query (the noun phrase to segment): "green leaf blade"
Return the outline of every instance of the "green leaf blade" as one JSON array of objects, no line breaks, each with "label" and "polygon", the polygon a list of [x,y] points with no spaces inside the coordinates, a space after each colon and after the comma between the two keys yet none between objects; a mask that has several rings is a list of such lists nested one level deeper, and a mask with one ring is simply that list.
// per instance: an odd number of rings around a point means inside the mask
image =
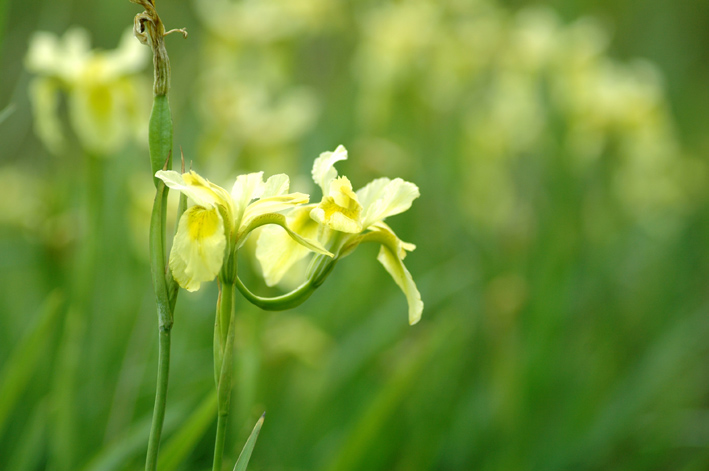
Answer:
[{"label": "green leaf blade", "polygon": [[233,471],[246,471],[249,461],[262,426],[265,419],[265,411],[257,422],[254,428],[242,450],[236,463]]}]

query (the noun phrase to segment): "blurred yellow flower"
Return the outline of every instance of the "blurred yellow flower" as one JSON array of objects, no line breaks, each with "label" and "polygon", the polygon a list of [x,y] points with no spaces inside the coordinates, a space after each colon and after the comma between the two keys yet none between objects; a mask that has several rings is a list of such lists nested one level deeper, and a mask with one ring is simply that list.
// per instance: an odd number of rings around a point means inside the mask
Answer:
[{"label": "blurred yellow flower", "polygon": [[[536,196],[545,192],[543,181],[552,169],[567,167],[570,175],[596,196],[589,199],[588,221],[604,217],[612,227],[623,221],[663,230],[689,205],[700,188],[702,162],[685,156],[674,126],[660,70],[647,61],[620,61],[609,54],[610,37],[598,21],[585,16],[566,25],[552,8],[540,6],[511,10],[494,0],[407,0],[382,2],[362,13],[361,38],[355,51],[353,74],[358,83],[359,122],[372,138],[390,132],[399,114],[412,102],[426,110],[424,114],[440,117],[442,122],[460,123],[461,148],[455,152],[462,157],[459,204],[478,230],[533,235],[540,214]],[[622,208],[625,218],[608,218],[614,207]]]},{"label": "blurred yellow flower", "polygon": [[35,117],[35,127],[37,134],[51,152],[60,152],[65,142],[58,114],[60,91],[66,93],[70,122],[83,147],[89,152],[102,156],[109,155],[119,149],[129,137],[141,135],[146,125],[149,113],[146,100],[142,99],[144,87],[136,73],[144,68],[149,58],[149,51],[133,38],[132,29],[125,32],[117,49],[109,51],[91,50],[88,32],[80,28],[71,28],[60,38],[48,32],[38,32],[33,35],[25,61],[26,69],[39,75],[31,83],[29,91]]},{"label": "blurred yellow flower", "polygon": [[192,171],[183,174],[173,171],[157,171],[156,176],[164,181],[168,187],[180,191],[195,203],[180,219],[170,255],[169,263],[173,276],[180,286],[190,291],[198,290],[201,283],[213,280],[220,272],[226,256],[236,250],[243,244],[251,230],[264,224],[279,224],[300,244],[310,250],[329,255],[317,242],[305,239],[291,230],[287,225],[284,217],[279,212],[309,201],[308,195],[301,193],[289,193],[289,177],[284,174],[274,175],[264,182],[262,172],[238,176],[230,193]]},{"label": "blurred yellow flower", "polygon": [[[415,246],[400,240],[389,226],[383,222],[385,218],[406,211],[419,195],[419,189],[415,184],[399,179],[378,178],[354,193],[348,177],[338,177],[334,164],[339,161],[347,159],[347,150],[340,145],[335,151],[323,153],[315,160],[312,171],[313,180],[322,189],[323,197],[320,203],[294,208],[288,216],[288,224],[291,229],[308,238],[315,237],[338,258],[348,255],[361,243],[367,241],[381,243],[378,259],[405,294],[409,307],[409,323],[413,325],[420,320],[423,306],[420,295],[411,275],[403,263],[407,251],[413,251]],[[276,228],[265,228],[258,239],[256,256],[260,263],[266,283],[270,286],[277,284],[294,264],[306,256],[308,252],[290,241],[284,232]]]},{"label": "blurred yellow flower", "polygon": [[234,154],[238,155],[242,167],[253,165],[270,173],[290,173],[297,169],[294,165],[298,142],[315,127],[321,108],[321,101],[314,89],[297,83],[294,67],[297,61],[285,60],[282,44],[251,42],[246,40],[233,43],[217,35],[208,35],[205,40],[200,58],[199,75],[194,96],[194,105],[199,112],[204,131],[200,135],[200,152],[210,173],[226,173],[231,172]]},{"label": "blurred yellow flower", "polygon": [[307,34],[330,25],[338,12],[339,2],[335,0],[266,0],[233,2],[228,0],[194,0],[195,10],[202,21],[212,32],[226,39],[238,42],[250,41],[255,42],[271,42],[301,34]]}]

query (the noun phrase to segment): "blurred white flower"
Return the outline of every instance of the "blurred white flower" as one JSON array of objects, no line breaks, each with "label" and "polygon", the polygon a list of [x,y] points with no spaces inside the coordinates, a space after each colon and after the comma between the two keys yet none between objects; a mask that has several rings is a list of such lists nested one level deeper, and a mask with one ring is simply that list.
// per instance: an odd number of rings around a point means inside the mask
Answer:
[{"label": "blurred white flower", "polygon": [[195,10],[204,24],[213,33],[227,40],[266,43],[298,35],[310,34],[331,24],[338,10],[338,0],[243,0],[239,1],[221,0],[194,0]]},{"label": "blurred white flower", "polygon": [[38,75],[30,84],[30,96],[34,111],[36,132],[50,151],[57,153],[61,151],[65,141],[59,116],[60,92],[66,94],[70,123],[82,146],[90,153],[102,156],[110,155],[118,150],[131,138],[143,137],[149,113],[149,101],[145,99],[146,86],[137,74],[147,64],[150,55],[148,50],[133,37],[132,29],[126,30],[117,49],[108,51],[91,50],[88,32],[80,28],[71,28],[60,38],[48,32],[38,32],[33,35],[25,62],[27,70]]},{"label": "blurred white flower", "polygon": [[547,191],[542,186],[553,170],[567,167],[579,184],[598,186],[588,190],[605,195],[594,200],[625,210],[625,221],[647,223],[676,212],[691,201],[699,177],[687,178],[692,173],[702,175],[697,163],[685,158],[675,133],[659,70],[647,61],[622,62],[608,56],[609,36],[596,20],[586,17],[566,25],[550,7],[534,7],[512,12],[493,0],[439,0],[402,0],[379,3],[362,16],[362,36],[354,61],[355,77],[359,83],[360,124],[374,136],[386,133],[413,99],[418,113],[433,122],[440,117],[442,122],[461,123],[460,130],[463,181],[460,203],[477,227],[496,232],[511,230],[517,233],[529,232],[536,218],[535,200]]}]

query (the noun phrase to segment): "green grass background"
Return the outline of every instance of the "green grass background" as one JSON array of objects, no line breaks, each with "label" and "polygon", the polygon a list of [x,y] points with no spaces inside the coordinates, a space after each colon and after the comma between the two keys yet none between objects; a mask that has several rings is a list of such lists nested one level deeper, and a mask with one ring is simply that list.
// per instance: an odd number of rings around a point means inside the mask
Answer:
[{"label": "green grass background", "polygon": [[[195,167],[227,169],[223,175],[282,168],[306,183],[313,158],[341,143],[350,149],[350,160],[338,167],[359,187],[377,176],[401,177],[419,184],[421,196],[409,211],[388,221],[402,239],[418,245],[405,261],[426,302],[422,322],[407,326],[405,298],[376,260],[376,248],[363,246],[336,266],[335,272],[307,303],[291,312],[265,313],[241,300],[238,304],[237,377],[225,463],[233,463],[258,416],[268,413],[249,468],[255,470],[701,470],[709,468],[709,255],[709,208],[702,170],[685,184],[697,187],[687,202],[647,225],[610,197],[598,221],[584,212],[590,197],[610,185],[611,176],[600,167],[578,174],[568,166],[572,157],[553,144],[566,123],[549,130],[548,140],[505,168],[518,179],[519,225],[489,228],[470,215],[486,210],[466,178],[470,159],[486,159],[484,148],[466,152],[463,117],[477,102],[464,98],[439,111],[422,100],[416,74],[408,75],[393,95],[386,120],[370,124],[358,114],[363,98],[354,54],[364,39],[366,15],[399,2],[357,1],[336,3],[338,14],[321,29],[280,39],[273,47],[286,71],[284,89],[300,84],[314,89],[321,111],[310,129],[278,148],[228,141],[229,160],[210,156],[205,139],[214,128],[199,111],[198,93],[203,50],[211,39],[190,1],[160,0],[157,6],[167,27],[187,27],[191,37],[166,39],[173,66],[171,100],[175,122],[175,141]],[[76,143],[64,156],[51,156],[34,135],[23,60],[33,31],[62,32],[74,24],[87,28],[98,48],[111,49],[139,9],[125,0],[7,0],[0,3],[0,109],[11,103],[15,110],[0,126],[0,212],[0,374],[0,470],[141,470],[155,387],[157,323],[147,261],[147,213],[142,237],[132,187],[137,177],[150,181],[147,148],[129,143],[112,159],[90,160]],[[558,1],[543,3],[517,1],[494,5],[512,18],[519,9],[533,5],[551,7],[566,25],[581,17],[596,17],[612,35],[607,55],[622,64],[639,56],[658,65],[681,152],[705,165],[709,148],[709,6],[703,1]],[[209,470],[216,421],[211,346],[216,287],[214,282],[195,294],[180,292],[175,320],[169,401],[160,469]],[[242,254],[240,272],[259,292],[267,292],[249,255]],[[391,142],[399,152],[385,152],[371,143]],[[610,146],[602,158],[612,163],[619,152]],[[230,186],[228,179],[205,174],[215,182]]]}]

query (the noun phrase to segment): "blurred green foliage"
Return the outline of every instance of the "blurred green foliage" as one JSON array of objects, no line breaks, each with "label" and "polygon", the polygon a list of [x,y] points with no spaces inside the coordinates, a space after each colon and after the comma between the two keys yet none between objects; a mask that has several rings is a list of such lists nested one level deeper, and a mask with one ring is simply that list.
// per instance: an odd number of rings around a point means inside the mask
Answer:
[{"label": "blurred green foliage", "polygon": [[[307,303],[291,312],[264,313],[242,301],[237,307],[237,382],[226,463],[233,463],[262,410],[268,412],[249,470],[562,470],[700,470],[709,468],[709,344],[707,163],[709,108],[708,8],[702,1],[495,2],[491,0],[366,0],[158,1],[167,28],[188,27],[189,39],[169,36],[175,140],[198,171],[222,186],[244,171],[289,172],[295,190],[312,191],[308,173],[313,157],[343,142],[351,156],[341,167],[357,186],[379,176],[401,177],[419,185],[422,197],[392,223],[400,238],[418,245],[406,261],[426,303],[421,323],[407,326],[405,299],[367,246],[345,260]],[[74,25],[89,30],[95,48],[114,49],[138,9],[127,1],[14,0],[0,3],[0,109],[15,108],[0,124],[0,466],[12,470],[114,470],[142,468],[155,384],[156,320],[147,260],[147,230],[152,192],[147,146],[132,139],[110,155],[94,156],[71,130],[69,99],[60,94],[58,115],[65,125],[67,148],[52,155],[35,134],[25,57],[36,30],[62,34]],[[211,348],[216,285],[196,293],[180,294],[173,333],[173,362],[161,469],[208,469],[211,460],[214,408]],[[240,275],[261,292],[258,263],[242,254]],[[150,67],[140,77],[149,85]]]}]

